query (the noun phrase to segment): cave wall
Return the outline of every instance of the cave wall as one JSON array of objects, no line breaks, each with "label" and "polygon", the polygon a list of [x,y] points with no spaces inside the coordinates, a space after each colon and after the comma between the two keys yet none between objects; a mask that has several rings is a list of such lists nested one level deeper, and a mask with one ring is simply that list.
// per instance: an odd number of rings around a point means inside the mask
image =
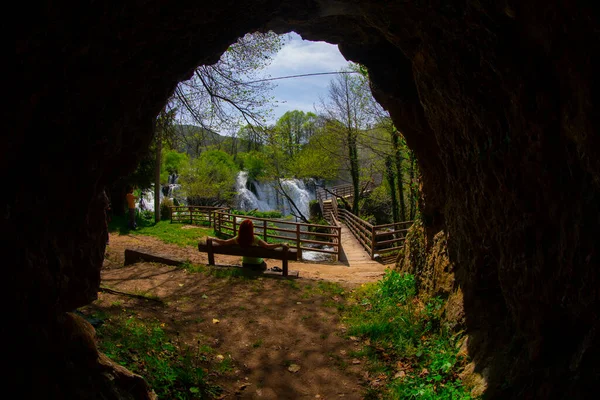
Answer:
[{"label": "cave wall", "polygon": [[63,334],[65,313],[95,300],[99,283],[106,228],[100,192],[103,186],[130,172],[152,137],[154,118],[180,80],[188,78],[196,65],[214,62],[235,38],[256,29],[295,30],[308,40],[325,40],[337,44],[346,58],[363,63],[370,71],[374,96],[385,106],[417,155],[422,175],[421,209],[426,233],[432,239],[442,228],[448,234],[448,252],[454,264],[456,284],[462,289],[467,328],[481,332],[495,344],[494,351],[514,360],[510,373],[491,375],[493,393],[504,398],[575,398],[599,376],[592,360],[598,349],[600,201],[600,142],[597,101],[600,40],[598,12],[587,2],[531,1],[404,1],[289,1],[220,2],[216,3],[139,1],[135,2],[51,3],[18,16],[16,47],[17,123],[0,151],[8,195],[2,198],[5,243],[13,269],[9,294],[14,300],[21,333],[37,363],[37,373],[23,374],[30,388],[46,389],[50,381],[62,390],[72,384],[60,379],[68,361],[57,339]]}]

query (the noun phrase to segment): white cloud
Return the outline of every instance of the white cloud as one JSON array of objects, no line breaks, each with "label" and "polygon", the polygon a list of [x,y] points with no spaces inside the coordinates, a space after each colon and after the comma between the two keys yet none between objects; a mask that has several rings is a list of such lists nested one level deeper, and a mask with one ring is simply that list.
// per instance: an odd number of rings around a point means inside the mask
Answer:
[{"label": "white cloud", "polygon": [[[337,46],[324,42],[317,42],[303,41],[299,35],[292,33],[291,38],[274,58],[272,64],[262,72],[266,75],[274,78],[283,76],[327,72],[337,72],[349,64],[339,52]],[[274,110],[275,120],[287,111],[298,109],[298,110],[314,112],[314,103],[319,104],[319,96],[325,97],[329,83],[336,75],[323,75],[319,76],[302,77],[272,81],[276,86],[273,92],[275,98],[281,102]]]},{"label": "white cloud", "polygon": [[277,73],[286,73],[333,72],[345,67],[348,63],[338,50],[337,46],[324,42],[317,42],[303,41],[300,36],[292,33],[292,38],[277,54],[267,72],[275,78]]}]

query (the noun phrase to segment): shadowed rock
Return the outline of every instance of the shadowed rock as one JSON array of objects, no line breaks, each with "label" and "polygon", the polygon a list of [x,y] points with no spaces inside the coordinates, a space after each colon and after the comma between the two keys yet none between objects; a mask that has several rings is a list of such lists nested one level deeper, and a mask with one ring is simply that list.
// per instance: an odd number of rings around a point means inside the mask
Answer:
[{"label": "shadowed rock", "polygon": [[[421,210],[424,221],[424,236],[431,244],[437,232],[445,231],[456,286],[462,290],[467,329],[486,339],[469,341],[468,352],[479,362],[474,368],[487,371],[489,396],[500,398],[581,398],[599,377],[594,355],[598,354],[600,199],[600,135],[598,131],[598,56],[600,48],[598,11],[586,2],[530,1],[401,2],[307,1],[203,2],[193,1],[163,2],[51,3],[17,15],[16,62],[16,123],[0,150],[5,186],[11,190],[2,198],[3,230],[7,237],[10,306],[20,318],[18,334],[33,357],[23,357],[22,386],[50,397],[73,398],[99,372],[69,352],[61,338],[72,325],[64,325],[66,313],[96,300],[105,243],[106,223],[100,193],[103,186],[132,171],[152,139],[154,119],[179,81],[189,78],[196,65],[213,63],[240,35],[260,29],[294,30],[307,39],[336,43],[345,57],[368,67],[375,97],[389,112],[417,156],[422,176]],[[145,398],[133,390],[127,397],[100,385],[95,398]]]}]

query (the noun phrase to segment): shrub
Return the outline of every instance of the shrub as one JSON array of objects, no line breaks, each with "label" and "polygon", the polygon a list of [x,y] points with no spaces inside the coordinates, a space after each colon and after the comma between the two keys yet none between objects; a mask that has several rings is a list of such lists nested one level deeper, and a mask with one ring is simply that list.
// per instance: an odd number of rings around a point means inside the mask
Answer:
[{"label": "shrub", "polygon": [[171,211],[170,207],[175,205],[174,204],[174,203],[170,198],[164,197],[161,202],[160,207],[161,220],[169,220],[171,217]]}]

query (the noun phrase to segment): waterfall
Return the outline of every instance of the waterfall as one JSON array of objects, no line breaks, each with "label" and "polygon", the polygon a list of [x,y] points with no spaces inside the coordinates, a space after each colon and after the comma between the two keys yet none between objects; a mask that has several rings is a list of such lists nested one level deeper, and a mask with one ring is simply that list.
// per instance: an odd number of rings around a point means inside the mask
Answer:
[{"label": "waterfall", "polygon": [[263,198],[261,199],[248,188],[248,173],[245,171],[240,171],[236,178],[236,189],[237,195],[236,204],[236,208],[247,211],[257,209],[260,211],[267,211],[274,210],[277,209],[273,207],[265,200],[269,197],[265,192],[261,185],[255,184],[256,192]]},{"label": "waterfall", "polygon": [[[269,211],[276,210],[281,211],[283,215],[289,215],[295,212],[287,199],[277,191],[275,182],[248,182],[248,172],[242,171],[237,174],[236,185],[237,196],[236,203],[236,208],[248,211],[256,209],[260,211]],[[310,200],[315,198],[315,194],[310,191],[302,180],[296,179],[280,179],[281,186],[285,192],[292,200],[305,217],[309,217],[309,204]],[[251,186],[255,190],[249,190]]]},{"label": "waterfall", "polygon": [[[180,205],[185,205],[186,203],[178,194],[181,185],[177,183],[179,175],[175,174],[170,174],[167,181],[169,183],[161,186],[160,197],[161,203],[164,197],[170,198],[172,200],[176,199]],[[145,210],[154,211],[154,185],[151,185],[151,188],[142,191],[140,199],[138,199],[137,208],[141,211]]]},{"label": "waterfall", "polygon": [[[138,200],[137,208],[141,211],[154,211],[154,191],[153,187],[149,188],[151,189],[143,190],[139,199]],[[162,199],[163,196],[162,191],[160,194]]]}]

